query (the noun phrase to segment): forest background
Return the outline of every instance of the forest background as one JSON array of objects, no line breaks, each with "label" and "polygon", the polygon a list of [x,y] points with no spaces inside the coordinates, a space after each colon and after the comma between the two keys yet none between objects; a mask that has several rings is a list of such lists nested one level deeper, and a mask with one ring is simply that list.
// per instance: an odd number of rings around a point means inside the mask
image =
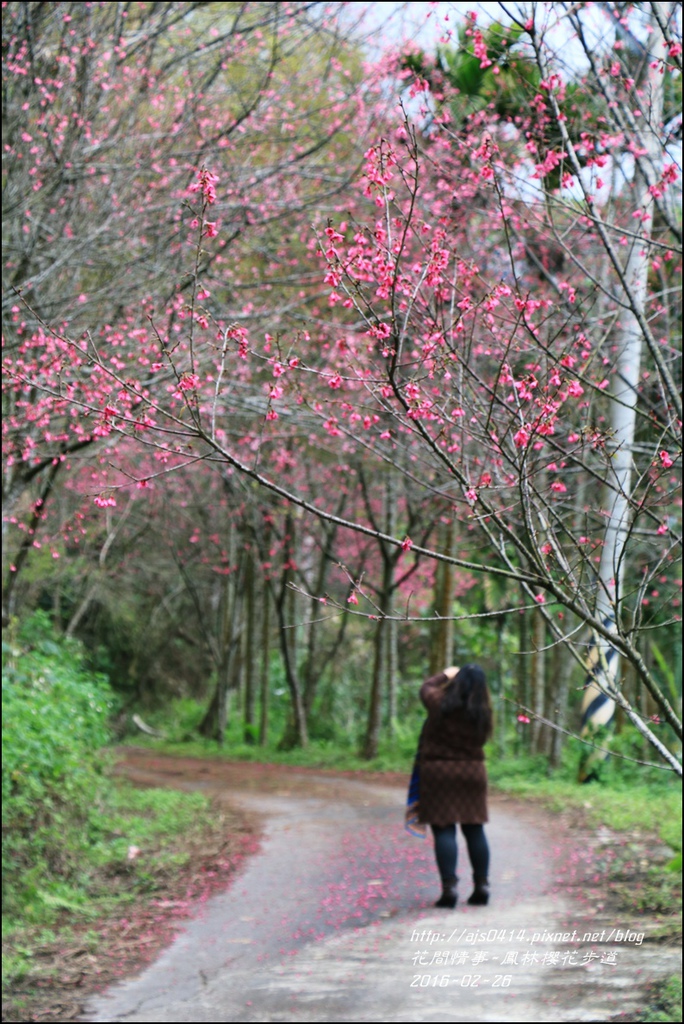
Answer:
[{"label": "forest background", "polygon": [[[338,766],[357,754],[373,766],[408,766],[419,726],[417,683],[448,664],[478,661],[486,669],[495,704],[493,755],[535,777],[550,770],[585,779],[623,771],[630,784],[681,775],[681,23],[677,4],[484,4],[465,16],[446,4],[428,5],[428,35],[399,39],[382,53],[358,5],[311,3],[6,3],[3,8],[3,693],[12,709],[2,793],[10,800],[8,864],[25,858],[37,821],[69,773],[55,751],[82,726],[84,751],[105,742],[104,717],[122,738],[136,716],[175,740],[196,739],[231,756],[293,756]],[[73,666],[66,705],[55,666],[66,650]]]}]

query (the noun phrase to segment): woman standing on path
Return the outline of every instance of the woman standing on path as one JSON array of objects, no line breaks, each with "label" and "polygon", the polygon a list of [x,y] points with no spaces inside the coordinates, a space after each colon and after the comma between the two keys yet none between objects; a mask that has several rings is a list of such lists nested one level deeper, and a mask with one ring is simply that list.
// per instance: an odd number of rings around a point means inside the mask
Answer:
[{"label": "woman standing on path", "polygon": [[442,895],[435,905],[439,907],[454,908],[457,902],[457,855],[456,824],[460,823],[466,842],[473,873],[474,889],[467,902],[472,905],[485,905],[489,898],[488,876],[489,850],[483,827],[487,820],[487,782],[483,746],[492,732],[492,711],[484,673],[478,665],[468,664],[460,669],[450,668],[424,682],[419,695],[429,714],[421,735],[419,751],[419,788],[418,819],[432,827],[437,865],[442,882]]}]

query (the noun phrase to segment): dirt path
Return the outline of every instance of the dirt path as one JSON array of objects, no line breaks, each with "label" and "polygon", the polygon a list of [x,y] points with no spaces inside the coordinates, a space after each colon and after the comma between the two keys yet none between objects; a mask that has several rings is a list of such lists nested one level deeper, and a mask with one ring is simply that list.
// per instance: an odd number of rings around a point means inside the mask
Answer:
[{"label": "dirt path", "polygon": [[[680,970],[681,954],[649,943],[646,925],[603,918],[601,905],[580,902],[575,886],[589,863],[539,812],[502,798],[492,798],[488,834],[492,851],[492,903],[489,907],[438,911],[431,905],[439,891],[430,842],[409,837],[402,829],[403,787],[302,771],[164,757],[128,751],[124,770],[135,782],[204,790],[262,816],[264,835],[261,848],[228,891],[208,901],[173,944],[146,972],[91,1001],[82,1021],[593,1021],[640,1007],[639,983]],[[469,876],[461,839],[461,890],[467,897]]]}]

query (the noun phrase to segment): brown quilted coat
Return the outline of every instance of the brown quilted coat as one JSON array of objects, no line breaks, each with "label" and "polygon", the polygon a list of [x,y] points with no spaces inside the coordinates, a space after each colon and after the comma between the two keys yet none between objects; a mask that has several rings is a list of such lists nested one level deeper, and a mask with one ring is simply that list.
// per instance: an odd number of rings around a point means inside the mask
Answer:
[{"label": "brown quilted coat", "polygon": [[482,824],[487,822],[487,780],[483,747],[486,737],[484,732],[479,733],[460,710],[442,717],[439,706],[447,676],[442,673],[425,681],[421,688],[420,697],[428,712],[428,717],[421,734],[419,762],[419,821],[440,826],[458,822],[466,824]]}]

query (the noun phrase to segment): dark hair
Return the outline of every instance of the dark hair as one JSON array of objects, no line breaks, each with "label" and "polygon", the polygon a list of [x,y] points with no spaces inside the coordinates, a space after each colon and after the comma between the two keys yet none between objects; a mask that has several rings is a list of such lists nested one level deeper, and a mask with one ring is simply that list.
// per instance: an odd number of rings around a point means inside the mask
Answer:
[{"label": "dark hair", "polygon": [[485,675],[482,669],[477,664],[465,664],[445,689],[440,706],[441,715],[447,716],[458,711],[463,711],[476,729],[489,737],[492,730],[492,710]]}]

